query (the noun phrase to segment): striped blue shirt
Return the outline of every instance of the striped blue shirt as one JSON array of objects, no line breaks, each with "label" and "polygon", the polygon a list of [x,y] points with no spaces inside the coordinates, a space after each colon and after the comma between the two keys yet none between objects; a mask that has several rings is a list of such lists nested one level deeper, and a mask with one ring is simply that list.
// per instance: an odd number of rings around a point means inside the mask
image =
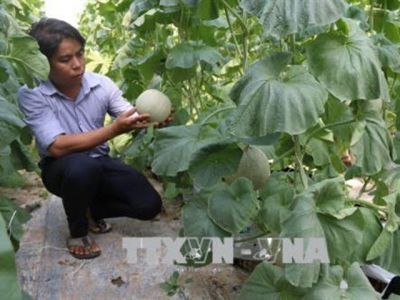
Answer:
[{"label": "striped blue shirt", "polygon": [[[133,107],[123,96],[119,88],[107,77],[96,73],[85,72],[82,82],[82,87],[76,100],[74,101],[57,90],[50,80],[45,81],[35,88],[30,89],[26,86],[20,88],[18,95],[19,105],[24,115],[24,121],[31,130],[35,137],[38,150],[41,158],[51,156],[47,149],[56,139],[61,134],[83,133],[95,130],[104,126],[105,117],[107,113],[114,118],[123,112]],[[87,152],[90,156],[95,157],[104,155],[109,152],[108,144],[104,143],[93,149]]]}]

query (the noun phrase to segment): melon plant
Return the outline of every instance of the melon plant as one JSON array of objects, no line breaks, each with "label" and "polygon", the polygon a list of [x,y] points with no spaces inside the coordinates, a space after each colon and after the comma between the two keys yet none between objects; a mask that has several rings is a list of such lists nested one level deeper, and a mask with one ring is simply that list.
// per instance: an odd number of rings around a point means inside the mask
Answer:
[{"label": "melon plant", "polygon": [[[236,174],[231,178],[233,182],[233,180],[239,177],[244,177],[248,179],[252,182],[254,189],[258,190],[265,184],[270,176],[270,167],[268,159],[266,155],[259,148],[252,146],[246,146],[243,152]],[[226,181],[230,182],[231,180],[229,179]]]},{"label": "melon plant", "polygon": [[171,113],[172,106],[170,101],[168,97],[163,93],[155,89],[148,89],[140,94],[136,101],[136,107],[137,111],[141,114],[147,113],[150,114],[149,121],[154,122],[158,122],[160,123],[165,121]]}]

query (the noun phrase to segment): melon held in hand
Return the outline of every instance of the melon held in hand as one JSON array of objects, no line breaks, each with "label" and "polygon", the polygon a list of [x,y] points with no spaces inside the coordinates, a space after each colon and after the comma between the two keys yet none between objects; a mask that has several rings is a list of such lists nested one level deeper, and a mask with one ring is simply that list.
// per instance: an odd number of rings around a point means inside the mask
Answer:
[{"label": "melon held in hand", "polygon": [[141,114],[147,113],[150,115],[149,120],[151,122],[156,122],[160,123],[163,122],[170,116],[172,107],[171,103],[168,97],[163,93],[155,89],[148,89],[140,94],[136,101],[136,110]]}]

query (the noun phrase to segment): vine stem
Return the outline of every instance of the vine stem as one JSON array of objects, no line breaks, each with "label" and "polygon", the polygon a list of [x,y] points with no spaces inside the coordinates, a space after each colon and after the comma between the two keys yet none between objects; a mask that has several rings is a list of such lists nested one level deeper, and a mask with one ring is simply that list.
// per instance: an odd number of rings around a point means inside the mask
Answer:
[{"label": "vine stem", "polygon": [[189,93],[189,100],[193,108],[198,116],[200,115],[200,112],[195,102],[195,95],[192,86],[192,82],[190,78],[188,81],[189,85],[188,89]]},{"label": "vine stem", "polygon": [[304,146],[308,145],[308,144],[315,135],[321,131],[326,129],[333,128],[339,126],[350,124],[357,121],[355,120],[357,119],[350,119],[352,120],[342,121],[326,125],[317,129],[310,134],[306,141]]},{"label": "vine stem", "polygon": [[284,158],[289,155],[293,153],[294,151],[294,149],[292,148],[281,155],[275,160],[272,162],[271,167],[275,166],[278,163]]},{"label": "vine stem", "polygon": [[[383,19],[384,21],[387,15],[387,0],[384,0],[384,8],[383,6],[384,12]],[[382,23],[381,32],[383,33],[384,31],[386,22],[383,21]]]},{"label": "vine stem", "polygon": [[370,10],[369,21],[370,25],[371,29],[370,27],[371,33],[374,29],[373,28],[374,24],[373,15],[375,0],[370,0]]},{"label": "vine stem", "polygon": [[304,168],[302,161],[304,154],[301,148],[301,146],[298,135],[294,135],[293,138],[295,146],[295,149],[296,165],[299,172],[301,181],[304,188],[306,191],[308,188],[308,179],[306,174]]},{"label": "vine stem", "polygon": [[358,199],[346,199],[345,201],[349,203],[359,204],[359,205],[376,210],[376,211],[380,211],[386,213],[388,212],[386,208],[387,207],[379,206],[366,200]]},{"label": "vine stem", "polygon": [[225,111],[232,110],[236,108],[236,106],[232,105],[230,106],[224,107],[217,110],[216,110],[209,115],[205,118],[204,119],[201,123],[202,125],[204,124],[213,117],[218,114]]},{"label": "vine stem", "polygon": [[229,15],[228,11],[226,7],[227,6],[224,6],[224,10],[227,20],[229,27],[230,30],[234,41],[235,46],[240,56],[242,56],[243,55],[240,48],[234,32],[233,28]]},{"label": "vine stem", "polygon": [[[245,13],[243,10],[243,17],[240,16],[237,11],[236,11],[224,0],[218,0],[224,5],[224,9],[225,8],[235,16],[239,22],[243,30],[242,37],[243,35],[243,69],[245,70],[247,69],[248,61],[248,43],[247,39],[249,31],[244,19],[245,19]],[[232,34],[234,35],[233,32],[232,30]]]},{"label": "vine stem", "polygon": [[366,188],[371,179],[371,176],[367,177],[367,178],[364,183],[358,194],[357,198],[358,200],[361,196],[366,190]]}]

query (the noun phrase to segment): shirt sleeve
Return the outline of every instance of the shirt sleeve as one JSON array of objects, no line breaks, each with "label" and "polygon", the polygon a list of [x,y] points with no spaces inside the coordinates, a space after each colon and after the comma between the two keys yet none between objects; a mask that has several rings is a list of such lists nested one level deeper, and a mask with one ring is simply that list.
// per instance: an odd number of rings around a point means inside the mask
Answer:
[{"label": "shirt sleeve", "polygon": [[19,89],[18,96],[19,106],[24,115],[24,121],[30,129],[35,137],[37,144],[38,142],[39,147],[45,150],[53,143],[60,134],[66,134],[65,130],[60,124],[53,111],[46,101],[45,97],[36,89],[30,89],[25,86]]},{"label": "shirt sleeve", "polygon": [[120,114],[125,111],[130,109],[134,107],[133,106],[125,97],[124,99],[122,92],[112,80],[107,77],[103,77],[105,82],[104,81],[104,86],[106,89],[107,95],[109,95],[109,99],[108,112],[109,113],[111,117],[115,118]]}]

